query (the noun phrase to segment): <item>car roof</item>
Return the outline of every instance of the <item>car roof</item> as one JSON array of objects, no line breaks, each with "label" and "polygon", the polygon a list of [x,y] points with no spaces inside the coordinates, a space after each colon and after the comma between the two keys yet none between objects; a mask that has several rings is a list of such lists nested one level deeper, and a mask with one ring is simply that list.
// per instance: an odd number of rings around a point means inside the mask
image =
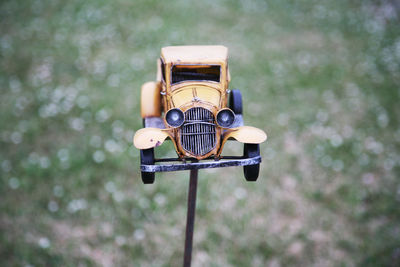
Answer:
[{"label": "car roof", "polygon": [[161,50],[161,56],[166,64],[170,63],[177,64],[175,63],[190,64],[194,64],[198,63],[203,64],[214,63],[219,63],[223,64],[227,62],[228,51],[227,47],[219,45],[196,45],[192,46],[173,46],[163,47]]}]

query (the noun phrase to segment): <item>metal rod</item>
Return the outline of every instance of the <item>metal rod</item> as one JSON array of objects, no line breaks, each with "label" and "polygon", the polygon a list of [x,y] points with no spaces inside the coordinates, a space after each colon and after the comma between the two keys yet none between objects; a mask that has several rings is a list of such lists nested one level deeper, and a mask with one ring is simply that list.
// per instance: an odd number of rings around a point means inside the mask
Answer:
[{"label": "metal rod", "polygon": [[191,262],[193,242],[194,225],[195,219],[196,198],[197,194],[198,169],[190,170],[190,177],[188,197],[187,216],[186,230],[185,237],[184,261],[183,266],[186,267],[191,267]]}]

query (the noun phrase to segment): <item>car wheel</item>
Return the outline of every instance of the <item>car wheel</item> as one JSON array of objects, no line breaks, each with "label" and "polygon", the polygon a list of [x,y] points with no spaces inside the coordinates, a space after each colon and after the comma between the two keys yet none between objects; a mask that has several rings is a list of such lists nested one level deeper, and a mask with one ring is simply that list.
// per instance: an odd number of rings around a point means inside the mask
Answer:
[{"label": "car wheel", "polygon": [[229,100],[229,108],[236,114],[242,114],[243,110],[242,101],[242,96],[240,90],[234,89],[232,89],[230,93]]},{"label": "car wheel", "polygon": [[[146,149],[140,150],[140,156],[141,164],[148,165],[153,165],[155,161],[154,158],[154,148],[149,148],[151,149]],[[155,173],[153,172],[141,172],[141,174],[142,180],[144,184],[150,184],[154,183],[155,177]]]},{"label": "car wheel", "polygon": [[[256,181],[259,175],[259,172],[260,164],[253,164],[255,165],[251,165],[243,166],[244,174],[246,180],[249,181]],[[250,158],[255,157],[260,155],[260,149],[259,144],[244,144],[244,157],[246,158]]]}]

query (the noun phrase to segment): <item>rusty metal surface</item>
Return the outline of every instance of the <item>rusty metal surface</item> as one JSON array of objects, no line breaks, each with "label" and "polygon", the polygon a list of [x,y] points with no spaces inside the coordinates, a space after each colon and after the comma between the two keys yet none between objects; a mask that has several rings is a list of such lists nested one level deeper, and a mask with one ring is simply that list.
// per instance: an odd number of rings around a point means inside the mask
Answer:
[{"label": "rusty metal surface", "polygon": [[234,128],[239,127],[244,125],[243,118],[242,114],[235,114],[235,119],[234,123],[228,128]]},{"label": "rusty metal surface", "polygon": [[187,218],[185,236],[184,260],[183,267],[190,267],[191,263],[193,243],[193,238],[195,219],[196,200],[197,192],[198,174],[198,170],[190,170],[190,178],[188,195],[187,214]]},{"label": "rusty metal surface", "polygon": [[154,128],[165,129],[165,125],[163,119],[160,117],[148,117],[143,119],[144,121],[144,127],[149,128],[147,127]]},{"label": "rusty metal surface", "polygon": [[214,117],[211,111],[204,108],[199,107],[195,107],[190,109],[185,112],[185,121],[180,129],[181,133],[181,144],[185,151],[189,152],[195,156],[201,156],[206,154],[215,148],[216,142],[216,127],[214,123]]},{"label": "rusty metal surface", "polygon": [[176,171],[189,170],[200,169],[215,168],[219,168],[237,166],[243,166],[259,164],[261,161],[261,156],[250,158],[244,158],[232,159],[224,160],[224,159],[217,161],[207,161],[187,163],[170,164],[150,165],[141,165],[141,171],[146,172],[167,172]]}]

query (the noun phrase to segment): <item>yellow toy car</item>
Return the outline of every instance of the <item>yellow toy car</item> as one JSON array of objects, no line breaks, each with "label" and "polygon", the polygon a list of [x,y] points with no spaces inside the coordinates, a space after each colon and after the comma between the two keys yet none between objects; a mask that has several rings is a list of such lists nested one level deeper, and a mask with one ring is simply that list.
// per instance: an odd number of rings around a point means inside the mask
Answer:
[{"label": "yellow toy car", "polygon": [[[144,128],[137,131],[134,137],[134,145],[141,151],[141,165],[142,179],[144,183],[154,183],[155,172],[207,168],[214,168],[232,166],[244,166],[244,174],[247,181],[256,181],[259,173],[259,165],[261,161],[259,144],[265,141],[267,137],[264,131],[250,126],[243,126],[242,111],[242,97],[239,90],[229,90],[230,75],[227,62],[228,58],[228,49],[223,46],[169,46],[161,49],[161,56],[158,62],[157,81],[145,83],[141,90],[141,112]],[[154,148],[161,145],[167,139],[172,140],[179,158],[175,159],[162,159],[158,160],[154,158]],[[244,155],[239,157],[221,157],[221,153],[225,143],[229,138],[244,143]],[[167,162],[174,160],[183,161],[179,164],[165,164],[157,165],[156,162]],[[208,159],[213,160],[199,162]]]}]

